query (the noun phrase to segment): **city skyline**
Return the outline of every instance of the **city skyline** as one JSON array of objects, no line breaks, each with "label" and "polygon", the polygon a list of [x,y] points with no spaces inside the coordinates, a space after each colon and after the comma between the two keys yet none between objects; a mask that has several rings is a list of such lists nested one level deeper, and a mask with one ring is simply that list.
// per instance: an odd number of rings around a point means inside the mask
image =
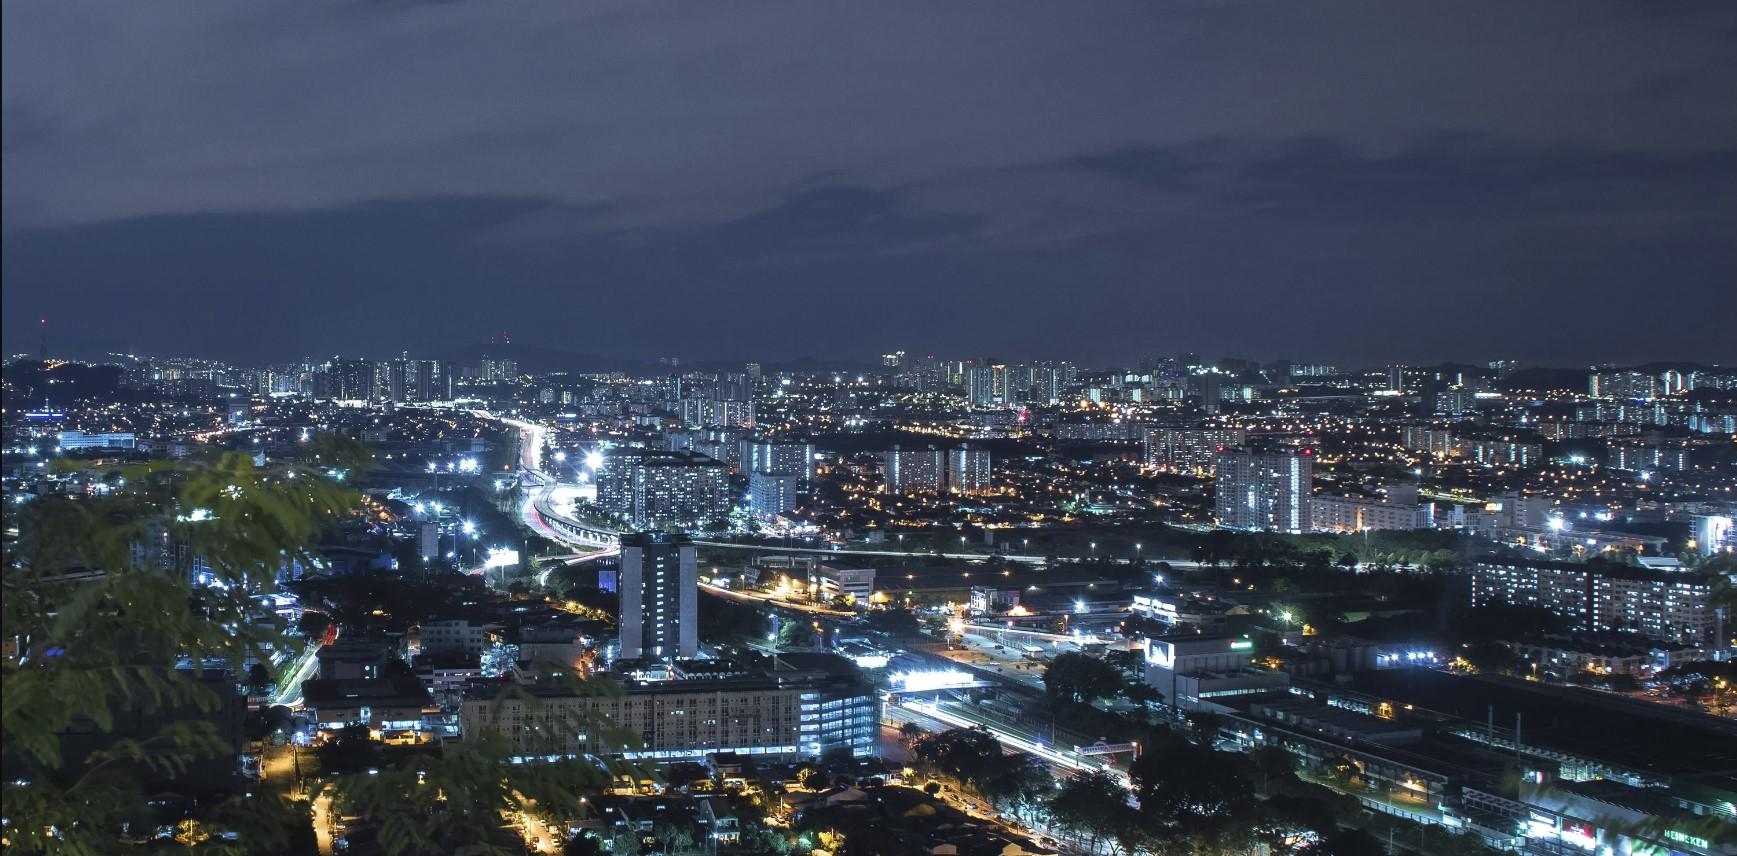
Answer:
[{"label": "city skyline", "polygon": [[[123,346],[262,362],[333,353],[436,353],[504,328],[526,343],[641,359],[841,358],[897,345],[918,353],[1014,354],[1107,365],[1148,352],[1202,351],[1368,365],[1510,358],[1543,365],[1732,360],[1721,311],[1737,273],[1737,120],[1707,105],[1733,101],[1733,10],[1717,5],[1492,5],[1479,15],[1350,2],[1304,10],[1233,3],[1195,7],[872,7],[847,14],[751,5],[722,10],[536,7],[500,17],[471,4],[359,7],[266,6],[217,14],[11,3],[5,10],[5,352],[34,352],[42,316],[62,352],[87,357]],[[87,61],[56,62],[77,44]]]},{"label": "city skyline", "polygon": [[612,856],[1723,856],[1737,851],[1737,110],[1737,4],[1189,0],[1090,4],[999,0],[851,4],[282,0],[203,5],[17,0],[0,4],[0,532],[5,532],[1,839],[9,855],[213,848],[238,854]]}]

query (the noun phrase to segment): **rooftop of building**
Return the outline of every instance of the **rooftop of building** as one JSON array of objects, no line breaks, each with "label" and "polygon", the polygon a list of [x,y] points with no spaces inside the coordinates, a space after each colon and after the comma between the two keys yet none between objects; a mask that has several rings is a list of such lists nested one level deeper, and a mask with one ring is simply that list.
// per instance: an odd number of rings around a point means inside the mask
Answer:
[{"label": "rooftop of building", "polygon": [[621,536],[621,547],[644,547],[654,545],[679,545],[691,543],[691,539],[683,534],[669,532],[662,530],[654,529],[631,533],[626,533]]},{"label": "rooftop of building", "polygon": [[[683,661],[668,680],[648,680],[615,674],[574,683],[569,682],[525,685],[518,688],[528,695],[540,698],[558,698],[586,694],[612,694],[617,687],[628,695],[684,694],[711,692],[748,692],[847,685],[852,689],[872,693],[872,686],[857,666],[845,657],[817,652],[793,652],[776,655],[774,667],[743,671],[725,667],[699,675],[682,675],[683,670],[699,668],[696,664],[705,661]],[[514,688],[509,684],[495,682],[466,689],[466,700],[491,700]]]},{"label": "rooftop of building", "polygon": [[429,693],[414,676],[393,676],[381,678],[338,679],[313,679],[302,682],[303,701],[308,707],[317,709],[324,706],[342,706],[360,704],[375,706],[402,706],[423,705],[429,703]]},{"label": "rooftop of building", "polygon": [[1706,774],[1729,775],[1737,768],[1737,722],[1578,688],[1552,686],[1503,678],[1462,676],[1426,669],[1395,669],[1356,673],[1353,686],[1357,691],[1453,716],[1480,725],[1493,715],[1498,727],[1512,727],[1519,714],[1524,742],[1569,754],[1600,760],[1620,767],[1669,776]]},{"label": "rooftop of building", "polygon": [[1663,651],[1693,650],[1695,646],[1654,640],[1628,633],[1614,632],[1599,633],[1567,633],[1530,635],[1504,640],[1504,644],[1536,646],[1585,654],[1622,657],[1647,656]]},{"label": "rooftop of building", "polygon": [[1679,571],[1664,570],[1635,565],[1628,565],[1596,559],[1585,562],[1568,562],[1497,556],[1481,557],[1476,564],[1480,566],[1505,566],[1584,573],[1610,578],[1652,582],[1695,582],[1701,579],[1700,575]]},{"label": "rooftop of building", "polygon": [[700,452],[689,450],[673,450],[642,448],[617,448],[609,451],[606,455],[605,472],[609,466],[619,462],[629,463],[639,466],[705,467],[724,466],[722,462]]},{"label": "rooftop of building", "polygon": [[318,660],[333,662],[375,662],[391,656],[393,645],[383,640],[354,639],[349,641],[341,639],[319,648],[315,655]]}]

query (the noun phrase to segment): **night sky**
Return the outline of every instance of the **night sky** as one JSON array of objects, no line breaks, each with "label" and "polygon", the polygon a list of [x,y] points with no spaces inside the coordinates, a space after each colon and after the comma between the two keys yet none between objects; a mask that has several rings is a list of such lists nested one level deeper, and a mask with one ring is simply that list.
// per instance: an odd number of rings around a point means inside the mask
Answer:
[{"label": "night sky", "polygon": [[4,351],[34,353],[43,315],[54,354],[92,356],[116,349],[254,362],[331,355],[431,354],[508,331],[514,342],[636,359],[870,358],[884,351],[1113,363],[1182,352],[1360,365],[1510,358],[1556,366],[1675,359],[1737,363],[1737,3],[1557,2],[930,2],[910,3],[398,2],[152,3],[4,2]]}]

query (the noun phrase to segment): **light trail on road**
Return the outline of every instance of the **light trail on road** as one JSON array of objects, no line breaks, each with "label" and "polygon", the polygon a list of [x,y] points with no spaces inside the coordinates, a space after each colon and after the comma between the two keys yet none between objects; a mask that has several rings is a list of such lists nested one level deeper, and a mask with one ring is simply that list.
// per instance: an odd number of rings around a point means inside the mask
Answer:
[{"label": "light trail on road", "polygon": [[1090,761],[1068,753],[1060,752],[1029,735],[1019,734],[1001,725],[971,718],[941,709],[937,703],[911,700],[893,702],[893,706],[905,712],[930,719],[957,728],[982,728],[1004,746],[1020,751],[1032,753],[1054,765],[1076,772],[1102,771],[1109,774],[1125,787],[1131,789],[1132,785],[1126,773],[1114,767]]}]

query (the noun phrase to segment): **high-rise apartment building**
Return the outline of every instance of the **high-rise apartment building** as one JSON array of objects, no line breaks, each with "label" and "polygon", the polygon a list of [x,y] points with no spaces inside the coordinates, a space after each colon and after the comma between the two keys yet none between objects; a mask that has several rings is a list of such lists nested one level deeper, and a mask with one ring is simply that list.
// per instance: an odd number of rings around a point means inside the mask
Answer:
[{"label": "high-rise apartment building", "polygon": [[741,444],[741,466],[744,471],[793,476],[807,480],[815,476],[815,453],[813,443],[780,442],[768,440],[748,440]]},{"label": "high-rise apartment building", "polygon": [[755,423],[755,404],[750,400],[691,397],[679,401],[679,414],[683,425],[690,428],[709,427],[752,427]]},{"label": "high-rise apartment building", "polygon": [[670,451],[622,448],[608,451],[598,474],[597,506],[632,526],[645,528],[673,524],[708,523],[728,513],[728,472],[724,463],[706,455],[689,451]]},{"label": "high-rise apartment building", "polygon": [[387,367],[388,389],[388,397],[390,401],[397,403],[405,402],[410,391],[410,362],[406,359],[398,359],[390,362]]},{"label": "high-rise apartment building", "polygon": [[409,368],[408,392],[412,401],[425,402],[437,400],[436,376],[437,362],[428,360],[411,361]]},{"label": "high-rise apartment building", "polygon": [[375,365],[370,361],[358,359],[335,359],[330,365],[330,370],[335,382],[331,391],[334,397],[345,400],[371,400],[375,393]]},{"label": "high-rise apartment building", "polygon": [[1589,393],[1595,397],[1604,397],[1638,401],[1651,399],[1657,396],[1659,377],[1647,373],[1627,371],[1628,372],[1600,372],[1592,374],[1589,380]]},{"label": "high-rise apartment building", "polygon": [[625,659],[673,659],[694,657],[698,650],[696,548],[686,537],[659,531],[646,531],[622,536],[620,573],[618,583],[620,598],[620,656]]},{"label": "high-rise apartment building", "polygon": [[796,509],[800,480],[799,476],[754,471],[749,473],[747,501],[751,515],[769,519]]},{"label": "high-rise apartment building", "polygon": [[896,446],[883,454],[884,491],[893,494],[938,493],[944,488],[946,476],[946,465],[944,453],[932,446],[913,448]]},{"label": "high-rise apartment building", "polygon": [[439,400],[449,401],[457,399],[456,390],[459,370],[455,362],[449,361],[438,361],[435,383],[436,394]]},{"label": "high-rise apartment building", "polygon": [[978,495],[990,492],[992,488],[991,454],[986,450],[967,445],[945,451],[945,487],[949,492],[971,495]]},{"label": "high-rise apartment building", "polygon": [[1722,619],[1709,601],[1712,586],[1706,577],[1691,572],[1658,570],[1606,562],[1555,562],[1491,557],[1474,564],[1472,576],[1472,601],[1474,605],[1501,603],[1546,609],[1567,620],[1573,630],[1593,632],[1613,631],[1633,633],[1651,639],[1691,644],[1701,647],[1717,647],[1723,638]]},{"label": "high-rise apartment building", "polygon": [[519,370],[516,360],[501,358],[492,358],[484,356],[478,373],[479,379],[489,383],[505,383],[517,381],[519,377]]},{"label": "high-rise apartment building", "polygon": [[1052,365],[1045,363],[1008,366],[1005,373],[1005,401],[1010,404],[1045,406],[1056,403],[1059,399],[1060,387],[1058,370]]},{"label": "high-rise apartment building", "polygon": [[965,385],[968,401],[974,406],[993,406],[1007,403],[1007,366],[998,364],[973,365],[965,367]]},{"label": "high-rise apartment building", "polygon": [[1144,432],[1144,460],[1147,467],[1163,471],[1205,476],[1213,473],[1220,450],[1239,448],[1246,442],[1246,431],[1241,428],[1176,428],[1148,427]]},{"label": "high-rise apartment building", "polygon": [[1259,531],[1268,530],[1294,533],[1310,531],[1310,504],[1312,489],[1312,450],[1257,451],[1237,449],[1224,451],[1217,457],[1215,506],[1218,525],[1228,528]]}]

